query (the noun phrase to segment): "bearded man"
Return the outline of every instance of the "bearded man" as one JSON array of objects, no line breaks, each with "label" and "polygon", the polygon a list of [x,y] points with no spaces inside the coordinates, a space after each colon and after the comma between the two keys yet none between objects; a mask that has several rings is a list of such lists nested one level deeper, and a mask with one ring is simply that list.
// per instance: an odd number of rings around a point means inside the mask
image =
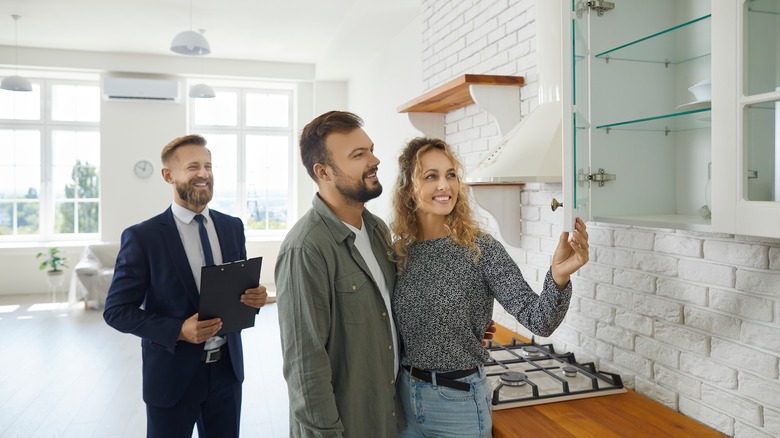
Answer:
[{"label": "bearded man", "polygon": [[[211,155],[202,136],[188,135],[173,140],[162,149],[162,178],[173,187],[173,203],[161,214],[123,231],[113,279],[107,297],[103,317],[108,324],[121,332],[133,334],[141,338],[143,365],[143,393],[147,414],[147,437],[191,437],[196,423],[200,437],[238,437],[244,372],[241,332],[215,336],[222,326],[220,318],[200,321],[198,317],[201,267],[246,259],[244,227],[241,220],[207,208],[214,194]],[[266,303],[266,287],[260,286],[245,291],[239,300],[246,305],[258,309]]]},{"label": "bearded man", "polygon": [[384,222],[364,208],[364,203],[382,194],[382,187],[377,177],[379,160],[374,154],[374,144],[362,127],[363,122],[356,114],[333,110],[314,119],[303,129],[300,140],[300,151],[303,165],[318,187],[312,207],[289,232],[281,247],[275,268],[284,375],[288,385],[290,416],[290,438],[313,437],[324,438],[357,437],[391,438],[396,436],[397,422],[403,415],[395,396],[395,380],[398,368],[398,343],[389,300],[395,281],[395,266],[389,255],[389,230]]}]

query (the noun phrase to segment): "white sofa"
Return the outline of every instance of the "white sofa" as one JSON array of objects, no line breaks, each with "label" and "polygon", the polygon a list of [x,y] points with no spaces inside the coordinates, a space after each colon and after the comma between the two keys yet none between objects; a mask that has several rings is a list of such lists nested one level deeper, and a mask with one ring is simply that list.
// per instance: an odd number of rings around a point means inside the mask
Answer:
[{"label": "white sofa", "polygon": [[83,300],[87,309],[103,309],[108,290],[112,279],[119,247],[118,243],[107,243],[91,245],[85,247],[81,258],[74,268],[69,295],[69,302],[74,303]]}]

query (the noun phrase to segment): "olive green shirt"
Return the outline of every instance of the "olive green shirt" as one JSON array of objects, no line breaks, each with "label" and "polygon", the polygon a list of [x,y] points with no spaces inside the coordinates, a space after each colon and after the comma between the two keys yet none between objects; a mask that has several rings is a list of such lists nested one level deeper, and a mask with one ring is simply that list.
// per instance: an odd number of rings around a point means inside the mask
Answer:
[{"label": "olive green shirt", "polygon": [[[288,385],[290,416],[290,437],[395,437],[402,410],[395,397],[394,346],[391,329],[392,320],[379,290],[364,260],[354,245],[355,236],[316,194],[312,209],[296,223],[283,242],[276,264],[275,277],[283,359],[283,373]],[[364,209],[362,217],[369,234],[373,252],[384,274],[388,289],[393,294],[396,270],[390,259],[389,230],[381,220]]]}]

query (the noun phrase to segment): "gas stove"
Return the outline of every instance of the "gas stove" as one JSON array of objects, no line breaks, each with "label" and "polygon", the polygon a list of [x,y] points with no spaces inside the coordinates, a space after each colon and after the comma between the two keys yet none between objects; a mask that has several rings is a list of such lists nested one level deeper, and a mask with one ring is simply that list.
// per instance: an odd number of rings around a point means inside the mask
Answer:
[{"label": "gas stove", "polygon": [[616,374],[597,371],[593,363],[577,363],[573,353],[557,353],[551,344],[538,345],[533,340],[529,343],[513,338],[511,344],[503,345],[490,340],[486,347],[492,357],[484,365],[485,372],[493,390],[492,402],[494,410],[526,406],[583,398],[609,395],[626,392],[620,376]]}]

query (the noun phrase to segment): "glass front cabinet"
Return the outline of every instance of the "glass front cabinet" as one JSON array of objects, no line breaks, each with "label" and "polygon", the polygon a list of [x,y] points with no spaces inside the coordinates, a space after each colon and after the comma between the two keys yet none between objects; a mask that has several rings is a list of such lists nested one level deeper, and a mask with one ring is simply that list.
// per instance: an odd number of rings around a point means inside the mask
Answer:
[{"label": "glass front cabinet", "polygon": [[774,109],[780,104],[780,0],[634,0],[594,1],[563,0],[563,61],[564,223],[568,230],[576,216],[599,222],[772,237],[780,237],[780,162],[780,141],[775,129],[780,126],[780,113]]}]

